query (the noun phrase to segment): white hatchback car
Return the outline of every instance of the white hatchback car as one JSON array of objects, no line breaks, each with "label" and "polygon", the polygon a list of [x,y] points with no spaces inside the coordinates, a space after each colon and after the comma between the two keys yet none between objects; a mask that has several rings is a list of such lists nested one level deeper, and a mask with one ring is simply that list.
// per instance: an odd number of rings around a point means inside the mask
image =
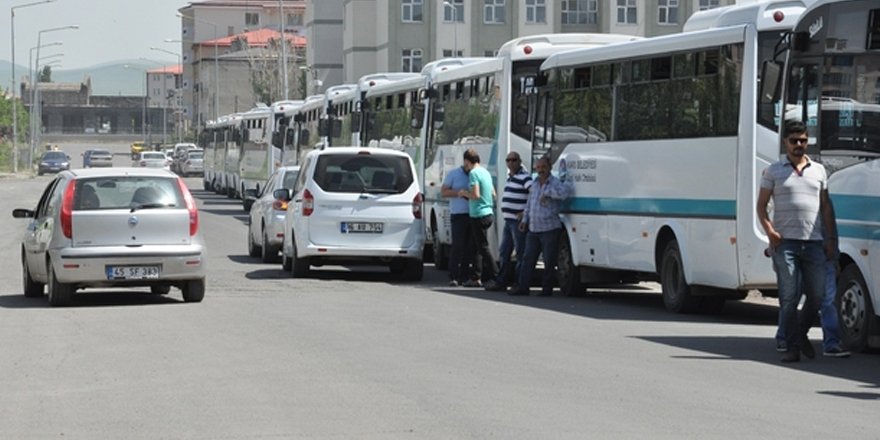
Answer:
[{"label": "white hatchback car", "polygon": [[15,209],[13,217],[29,219],[21,244],[22,269],[25,297],[41,297],[47,284],[50,305],[66,305],[76,289],[91,287],[114,287],[147,286],[156,294],[167,294],[172,286],[180,288],[185,302],[198,302],[203,299],[205,290],[205,245],[199,230],[199,216],[195,201],[182,179],[165,170],[138,168],[106,168],[63,171],[46,187],[35,209]]},{"label": "white hatchback car", "polygon": [[290,200],[286,217],[282,251],[282,266],[296,277],[307,276],[311,267],[327,264],[388,264],[392,273],[405,280],[417,281],[423,278],[423,250],[425,239],[425,229],[422,214],[423,199],[411,158],[403,152],[381,148],[335,147],[310,152],[306,156],[293,191],[283,189],[274,191],[277,198]]},{"label": "white hatchback car", "polygon": [[246,190],[247,196],[255,198],[250,210],[247,242],[248,254],[253,257],[260,256],[263,262],[268,263],[277,262],[280,249],[282,245],[285,228],[285,217],[287,212],[290,195],[286,195],[286,200],[276,198],[274,194],[275,190],[280,189],[292,190],[299,173],[300,166],[288,166],[278,168],[260,188]]}]

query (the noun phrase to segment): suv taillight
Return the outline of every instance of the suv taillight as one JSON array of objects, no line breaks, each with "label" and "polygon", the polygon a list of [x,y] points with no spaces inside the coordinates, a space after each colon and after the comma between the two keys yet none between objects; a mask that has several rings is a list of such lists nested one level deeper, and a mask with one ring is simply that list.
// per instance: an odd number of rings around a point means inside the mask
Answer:
[{"label": "suv taillight", "polygon": [[288,207],[288,202],[280,199],[275,199],[272,206],[273,210],[280,211],[286,211]]},{"label": "suv taillight", "polygon": [[194,236],[197,233],[199,224],[198,213],[195,201],[182,178],[178,177],[178,184],[185,201],[186,206],[189,214],[189,232],[190,236]]},{"label": "suv taillight", "polygon": [[412,212],[415,219],[422,219],[422,209],[423,197],[421,193],[417,193],[413,200],[412,205]]},{"label": "suv taillight", "polygon": [[75,180],[71,180],[65,189],[62,200],[60,219],[62,231],[65,237],[69,239],[72,238],[72,221],[73,199],[74,199],[76,182]]},{"label": "suv taillight", "polygon": [[303,194],[302,211],[302,216],[309,216],[313,213],[314,209],[314,198],[310,191],[306,189]]}]

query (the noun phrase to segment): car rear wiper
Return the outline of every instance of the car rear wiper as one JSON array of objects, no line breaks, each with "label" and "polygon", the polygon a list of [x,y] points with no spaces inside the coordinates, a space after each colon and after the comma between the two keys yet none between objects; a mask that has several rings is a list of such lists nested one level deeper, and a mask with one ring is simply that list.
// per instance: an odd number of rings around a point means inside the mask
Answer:
[{"label": "car rear wiper", "polygon": [[134,212],[141,209],[152,209],[157,208],[174,207],[177,205],[173,203],[147,203],[143,204],[133,204],[130,212]]},{"label": "car rear wiper", "polygon": [[364,193],[365,192],[367,193],[380,194],[394,194],[398,193],[398,191],[394,189],[378,188],[371,188],[369,189],[365,189]]}]

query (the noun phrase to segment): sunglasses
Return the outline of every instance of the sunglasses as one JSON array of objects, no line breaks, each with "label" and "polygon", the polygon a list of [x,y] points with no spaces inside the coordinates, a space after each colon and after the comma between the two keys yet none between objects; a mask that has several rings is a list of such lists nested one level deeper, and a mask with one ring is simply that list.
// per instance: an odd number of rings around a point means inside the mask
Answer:
[{"label": "sunglasses", "polygon": [[506,162],[515,162],[520,160],[516,158],[515,158],[508,158],[507,157]]},{"label": "sunglasses", "polygon": [[788,142],[792,144],[796,144],[805,145],[809,142],[807,138],[788,138]]}]

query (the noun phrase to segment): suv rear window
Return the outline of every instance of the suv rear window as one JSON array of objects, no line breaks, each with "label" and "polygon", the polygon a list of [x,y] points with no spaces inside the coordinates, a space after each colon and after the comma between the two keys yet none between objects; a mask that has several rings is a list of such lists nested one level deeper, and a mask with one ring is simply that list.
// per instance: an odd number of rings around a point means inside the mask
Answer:
[{"label": "suv rear window", "polygon": [[313,179],[320,188],[328,192],[357,192],[398,194],[406,191],[414,183],[409,158],[382,154],[327,154],[319,157],[316,166]]},{"label": "suv rear window", "polygon": [[85,210],[163,208],[185,208],[185,204],[176,179],[171,178],[136,176],[121,176],[117,177],[88,178],[77,179],[73,202],[74,210]]}]

